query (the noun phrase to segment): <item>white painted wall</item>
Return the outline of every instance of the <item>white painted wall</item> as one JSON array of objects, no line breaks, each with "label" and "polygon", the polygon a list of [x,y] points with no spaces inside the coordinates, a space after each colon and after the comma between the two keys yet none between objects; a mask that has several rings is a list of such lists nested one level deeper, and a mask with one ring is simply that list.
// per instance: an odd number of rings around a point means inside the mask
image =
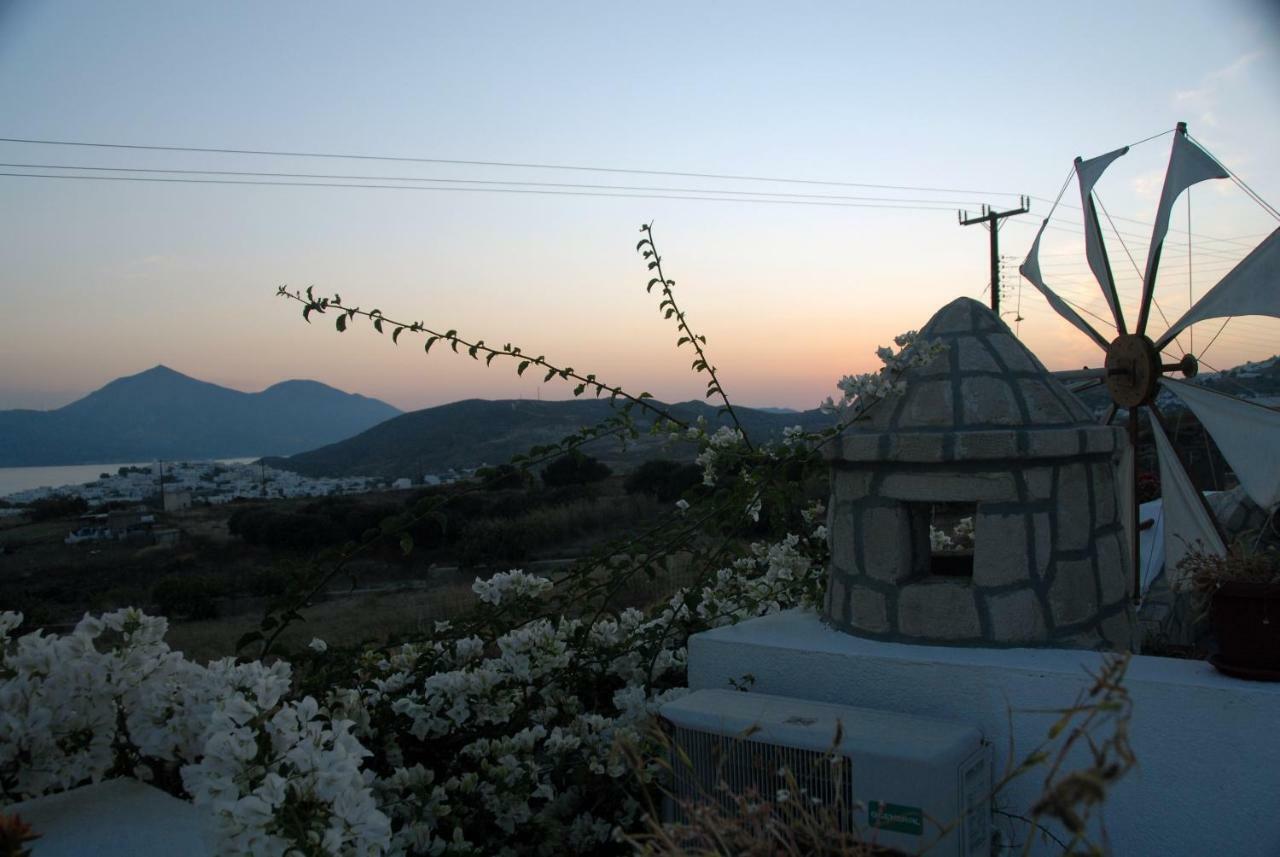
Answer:
[{"label": "white painted wall", "polygon": [[[1139,763],[1106,801],[1104,813],[1113,853],[1119,857],[1192,855],[1277,857],[1280,853],[1280,683],[1249,682],[1220,675],[1207,662],[1135,656],[1124,681],[1134,703],[1130,740]],[[722,688],[750,673],[754,691],[954,720],[978,726],[994,747],[998,775],[1009,760],[1010,709],[1015,758],[1020,759],[1044,739],[1055,715],[1033,711],[1068,707],[1089,682],[1085,671],[1098,668],[1103,655],[1084,651],[1047,649],[981,649],[882,643],[832,631],[812,613],[791,611],[696,635],[688,646],[691,688]],[[1030,774],[1010,785],[995,805],[1023,815],[1040,791],[1043,775]],[[998,816],[997,826],[1023,840],[1026,827]],[[1040,844],[1034,854],[1060,854],[1059,848]]]},{"label": "white painted wall", "polygon": [[133,779],[115,779],[31,800],[6,807],[3,812],[19,816],[42,836],[30,845],[33,857],[202,857],[220,854],[214,819],[207,811]]}]

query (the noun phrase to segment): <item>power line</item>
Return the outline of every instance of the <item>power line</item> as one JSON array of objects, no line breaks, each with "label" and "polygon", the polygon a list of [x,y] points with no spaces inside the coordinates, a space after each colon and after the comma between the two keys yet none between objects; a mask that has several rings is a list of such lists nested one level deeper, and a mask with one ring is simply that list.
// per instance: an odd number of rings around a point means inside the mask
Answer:
[{"label": "power line", "polygon": [[624,193],[524,188],[412,186],[408,185],[361,183],[302,182],[258,180],[175,178],[148,176],[83,175],[0,172],[0,177],[34,178],[40,179],[223,185],[401,190],[435,192],[471,192],[614,198],[625,199],[661,199],[741,203],[938,211],[950,211],[950,206],[901,204],[866,202],[843,202],[800,199],[738,198],[652,193]]},{"label": "power line", "polygon": [[[171,145],[111,143],[95,141],[0,137],[0,142],[32,145],[78,147],[104,149],[282,157],[296,157],[467,166],[553,170],[711,179],[858,188],[927,193],[950,193],[980,196],[1020,196],[1012,192],[815,179],[664,170],[508,161],[492,161],[423,157],[220,147],[177,146]],[[678,189],[676,193],[733,193],[748,195],[747,191],[720,191],[709,189]],[[1236,238],[1196,235],[1203,240],[1244,245]],[[1142,226],[1152,226],[1149,222],[1117,215],[1115,219],[1127,221]],[[1156,139],[1173,131],[1164,131],[1138,142]],[[433,179],[397,178],[406,181],[433,181]],[[1054,203],[1078,210],[1078,206],[1063,202]],[[1033,195],[1029,198],[1050,202],[1047,198]],[[1184,231],[1171,226],[1169,231],[1180,232]],[[1053,223],[1050,228],[1060,229],[1064,228]],[[1134,238],[1148,237],[1125,233]],[[460,182],[477,180],[451,180]]]},{"label": "power line", "polygon": [[67,146],[109,149],[268,156],[275,157],[297,157],[470,166],[533,169],[541,169],[714,179],[718,180],[751,181],[853,187],[922,192],[1006,196],[1019,196],[1015,193],[964,189],[865,183],[858,182],[692,172],[525,162],[489,161],[403,156],[352,154],[228,148],[108,143],[99,142],[0,137],[0,142],[39,145]]},{"label": "power line", "polygon": [[328,174],[289,172],[263,172],[175,168],[171,169],[132,167],[111,167],[88,165],[0,163],[0,168],[37,170],[42,169],[91,171],[96,172],[258,177],[373,182],[413,182],[486,186],[538,187],[671,193],[704,193],[720,195],[781,197],[925,204],[932,205],[964,205],[964,201],[921,199],[906,199],[895,197],[872,197],[829,194],[810,194],[773,191],[743,191],[703,188],[612,185],[511,180],[461,179],[426,177]]}]

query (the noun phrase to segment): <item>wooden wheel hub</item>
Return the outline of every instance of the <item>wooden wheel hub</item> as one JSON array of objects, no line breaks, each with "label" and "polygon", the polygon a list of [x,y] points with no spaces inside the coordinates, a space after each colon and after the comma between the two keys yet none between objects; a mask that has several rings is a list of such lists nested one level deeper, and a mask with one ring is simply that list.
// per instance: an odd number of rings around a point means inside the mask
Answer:
[{"label": "wooden wheel hub", "polygon": [[1162,373],[1162,363],[1151,339],[1140,334],[1127,334],[1118,337],[1111,343],[1107,351],[1105,361],[1106,374],[1105,383],[1116,406],[1123,408],[1130,408],[1150,403],[1155,398],[1158,382]]}]

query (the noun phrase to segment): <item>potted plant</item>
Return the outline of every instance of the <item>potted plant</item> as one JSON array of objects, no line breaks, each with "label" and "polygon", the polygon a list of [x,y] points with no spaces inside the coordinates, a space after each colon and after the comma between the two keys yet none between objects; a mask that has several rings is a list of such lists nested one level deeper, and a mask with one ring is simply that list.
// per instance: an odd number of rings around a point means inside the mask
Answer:
[{"label": "potted plant", "polygon": [[1208,598],[1208,616],[1218,644],[1218,653],[1210,658],[1215,667],[1229,675],[1258,680],[1280,681],[1280,548],[1251,548],[1237,543],[1223,557],[1193,551],[1180,563],[1193,590]]}]

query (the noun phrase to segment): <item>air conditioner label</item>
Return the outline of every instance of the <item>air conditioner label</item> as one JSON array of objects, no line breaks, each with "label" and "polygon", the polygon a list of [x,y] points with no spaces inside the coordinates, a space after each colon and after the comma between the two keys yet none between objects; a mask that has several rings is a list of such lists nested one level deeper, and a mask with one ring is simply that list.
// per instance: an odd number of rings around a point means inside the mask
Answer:
[{"label": "air conditioner label", "polygon": [[919,807],[892,804],[881,801],[869,801],[868,806],[868,823],[870,827],[890,831],[916,835],[923,835],[923,810]]}]

